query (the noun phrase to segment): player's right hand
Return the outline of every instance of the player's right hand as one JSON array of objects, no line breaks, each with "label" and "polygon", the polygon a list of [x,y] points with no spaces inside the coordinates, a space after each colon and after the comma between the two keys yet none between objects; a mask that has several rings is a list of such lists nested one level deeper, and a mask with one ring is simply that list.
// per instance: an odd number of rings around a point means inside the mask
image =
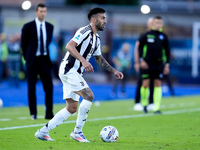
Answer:
[{"label": "player's right hand", "polygon": [[122,80],[124,76],[123,73],[116,70],[113,72],[118,80]]},{"label": "player's right hand", "polygon": [[141,70],[142,69],[148,69],[148,63],[147,65],[146,61],[142,60],[140,63]]},{"label": "player's right hand", "polygon": [[85,60],[85,61],[82,62],[82,64],[84,68],[85,72],[89,73],[93,73],[94,72],[93,67],[89,62]]}]

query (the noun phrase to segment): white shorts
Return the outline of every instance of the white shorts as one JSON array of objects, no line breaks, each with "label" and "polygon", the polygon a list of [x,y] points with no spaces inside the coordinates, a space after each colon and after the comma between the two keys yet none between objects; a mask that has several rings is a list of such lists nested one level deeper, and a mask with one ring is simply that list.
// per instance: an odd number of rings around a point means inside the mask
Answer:
[{"label": "white shorts", "polygon": [[59,73],[59,76],[63,84],[63,99],[71,98],[76,101],[79,101],[80,96],[79,95],[75,93],[75,91],[79,91],[85,88],[88,88],[89,87],[85,80],[84,79],[76,70],[72,69],[70,69],[70,70],[67,74],[63,74]]}]

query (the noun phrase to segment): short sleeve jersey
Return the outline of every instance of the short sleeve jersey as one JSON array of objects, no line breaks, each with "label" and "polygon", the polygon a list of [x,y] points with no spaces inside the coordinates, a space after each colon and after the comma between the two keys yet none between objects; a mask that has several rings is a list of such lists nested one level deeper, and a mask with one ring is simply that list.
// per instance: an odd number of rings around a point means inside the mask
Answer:
[{"label": "short sleeve jersey", "polygon": [[[77,43],[76,49],[88,62],[90,59],[93,55],[96,56],[101,55],[101,51],[100,46],[101,48],[100,39],[100,38],[98,34],[94,34],[90,25],[86,25],[88,26],[83,27],[78,30],[77,31],[72,39],[73,41]],[[64,70],[64,74],[66,74],[71,68],[76,69],[78,73],[82,74],[84,70],[84,69],[80,61],[74,57],[68,52],[67,52],[63,60],[64,62],[65,60],[66,65]]]},{"label": "short sleeve jersey", "polygon": [[166,56],[166,63],[169,63],[170,59],[170,50],[168,38],[166,34],[162,32],[153,30],[151,30],[142,35],[139,39],[140,44],[139,46],[139,50],[140,58],[143,58],[146,62],[150,63],[151,62],[161,62],[163,61],[163,57]]}]

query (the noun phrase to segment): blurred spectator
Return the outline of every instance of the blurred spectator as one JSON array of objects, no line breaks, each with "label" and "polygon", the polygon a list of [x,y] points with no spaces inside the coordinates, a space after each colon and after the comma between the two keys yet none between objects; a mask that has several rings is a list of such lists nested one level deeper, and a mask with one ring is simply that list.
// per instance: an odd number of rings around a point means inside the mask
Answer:
[{"label": "blurred spectator", "polygon": [[[102,54],[105,59],[106,59],[109,64],[112,64],[112,61],[110,59],[110,51],[109,46],[105,45],[103,46],[102,47]],[[109,71],[105,70],[104,71],[106,75],[106,78],[108,82],[112,81],[112,77],[113,77],[111,73]]]},{"label": "blurred spectator", "polygon": [[8,60],[9,76],[9,80],[10,86],[13,86],[18,87],[19,85],[19,79],[18,77],[20,70],[21,55],[20,52],[20,35],[18,34],[14,34],[16,35],[12,35],[9,37],[8,48]]},{"label": "blurred spectator", "polygon": [[8,49],[6,41],[6,35],[2,33],[0,35],[0,82],[2,81],[4,73],[6,72],[6,66],[8,51]]},{"label": "blurred spectator", "polygon": [[[124,78],[121,81],[121,91],[118,96],[121,97],[122,97],[126,96],[125,89],[127,79],[128,75],[128,71],[131,67],[131,61],[132,57],[130,56],[132,56],[130,52],[130,44],[125,42],[126,43],[123,43],[121,48],[117,53],[115,57],[113,57],[113,62],[115,66],[115,68],[124,74]],[[117,93],[117,85],[119,81],[119,80],[115,79],[117,80],[114,80],[113,85],[113,91],[112,89],[111,97],[114,97]]]},{"label": "blurred spectator", "polygon": [[[171,83],[170,73],[166,75],[163,75],[163,80],[167,83],[170,93],[171,96],[174,96],[175,95],[172,82]],[[170,54],[170,59],[174,59],[175,58],[173,54],[171,52]],[[166,60],[165,58],[164,60]],[[165,56],[164,55],[164,57],[165,57]]]}]

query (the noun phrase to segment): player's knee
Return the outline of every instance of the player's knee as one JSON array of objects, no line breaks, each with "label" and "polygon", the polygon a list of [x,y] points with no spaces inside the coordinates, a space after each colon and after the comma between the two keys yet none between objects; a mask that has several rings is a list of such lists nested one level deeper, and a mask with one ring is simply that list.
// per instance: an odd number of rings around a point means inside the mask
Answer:
[{"label": "player's knee", "polygon": [[87,88],[88,89],[84,89],[82,94],[84,99],[85,99],[92,102],[94,98],[94,95],[91,89]]},{"label": "player's knee", "polygon": [[66,106],[66,109],[72,114],[76,112],[78,108],[78,106],[76,105],[72,105],[70,104]]},{"label": "player's knee", "polygon": [[161,85],[161,81],[159,80],[155,80],[154,83],[154,87],[160,87]]},{"label": "player's knee", "polygon": [[85,99],[86,99],[92,102],[94,98],[94,96],[93,92],[91,92],[87,94]]},{"label": "player's knee", "polygon": [[148,88],[150,86],[148,84],[144,84],[142,85],[144,88]]},{"label": "player's knee", "polygon": [[67,110],[72,114],[73,114],[77,111],[77,107],[68,107]]},{"label": "player's knee", "polygon": [[147,87],[145,85],[141,85],[145,88]]}]

